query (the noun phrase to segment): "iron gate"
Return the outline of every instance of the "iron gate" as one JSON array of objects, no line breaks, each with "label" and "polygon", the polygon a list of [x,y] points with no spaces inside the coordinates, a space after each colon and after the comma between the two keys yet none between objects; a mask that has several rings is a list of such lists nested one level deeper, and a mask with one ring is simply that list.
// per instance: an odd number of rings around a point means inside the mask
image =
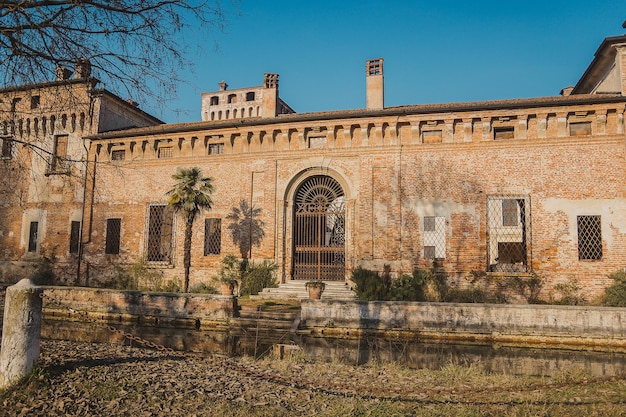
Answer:
[{"label": "iron gate", "polygon": [[300,280],[345,280],[345,199],[342,187],[336,180],[328,176],[318,175],[307,179],[296,191],[294,204],[293,255],[293,278]]}]

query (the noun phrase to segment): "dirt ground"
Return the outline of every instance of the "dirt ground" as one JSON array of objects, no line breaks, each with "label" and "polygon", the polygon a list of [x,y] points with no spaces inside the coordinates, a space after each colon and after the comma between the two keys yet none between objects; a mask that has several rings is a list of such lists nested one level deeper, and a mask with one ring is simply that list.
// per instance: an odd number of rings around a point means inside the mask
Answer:
[{"label": "dirt ground", "polygon": [[118,345],[51,341],[42,341],[40,363],[30,376],[15,387],[0,393],[0,416],[247,416],[562,416],[614,416],[626,414],[626,383],[623,377],[593,379],[578,370],[567,370],[552,378],[524,377],[485,373],[472,366],[449,365],[437,371],[407,369],[393,364],[356,366],[339,363],[320,363],[296,354],[283,361],[270,357],[255,361],[249,358],[204,357],[188,355],[169,354],[156,350]]}]

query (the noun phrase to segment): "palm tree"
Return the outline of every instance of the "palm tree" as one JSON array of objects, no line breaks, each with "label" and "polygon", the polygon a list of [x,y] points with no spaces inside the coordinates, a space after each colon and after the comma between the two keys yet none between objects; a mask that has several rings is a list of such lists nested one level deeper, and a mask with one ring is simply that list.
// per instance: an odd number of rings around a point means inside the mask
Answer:
[{"label": "palm tree", "polygon": [[212,202],[211,195],[214,190],[212,183],[213,179],[209,177],[203,177],[200,169],[196,167],[191,168],[178,168],[176,173],[171,177],[178,182],[166,194],[169,196],[168,203],[177,212],[182,212],[185,217],[184,260],[185,275],[184,282],[184,292],[188,292],[189,286],[189,273],[191,261],[192,226],[197,214],[204,210],[210,210],[212,206]]},{"label": "palm tree", "polygon": [[259,217],[262,209],[249,206],[245,200],[241,200],[238,207],[233,207],[230,214],[226,218],[232,222],[228,227],[233,241],[239,248],[241,256],[245,263],[251,255],[252,246],[258,246],[265,235],[264,231],[265,223]]}]

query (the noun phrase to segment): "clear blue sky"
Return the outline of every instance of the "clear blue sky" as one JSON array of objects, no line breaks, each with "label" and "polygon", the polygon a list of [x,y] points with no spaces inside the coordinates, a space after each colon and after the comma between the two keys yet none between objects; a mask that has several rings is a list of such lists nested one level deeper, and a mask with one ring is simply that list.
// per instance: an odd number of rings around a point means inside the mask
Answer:
[{"label": "clear blue sky", "polygon": [[575,84],[593,58],[594,53],[604,37],[624,34],[621,24],[626,18],[626,0],[467,1],[445,0],[363,0],[356,2],[336,0],[239,0],[238,11],[230,11],[224,32],[214,32],[204,42],[204,51],[195,61],[194,72],[187,75],[190,83],[181,85],[168,109],[153,109],[143,106],[169,123],[200,120],[200,92],[217,91],[217,83],[224,79],[232,89],[261,85],[265,72],[280,73],[280,96],[299,113],[360,108],[365,107],[365,60],[372,58],[384,57],[385,106],[547,96],[558,95],[561,88]]}]

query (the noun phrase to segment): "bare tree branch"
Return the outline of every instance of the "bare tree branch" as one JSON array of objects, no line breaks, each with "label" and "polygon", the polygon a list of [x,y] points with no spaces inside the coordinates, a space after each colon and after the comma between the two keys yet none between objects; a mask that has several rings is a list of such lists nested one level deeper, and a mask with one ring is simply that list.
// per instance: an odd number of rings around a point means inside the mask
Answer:
[{"label": "bare tree branch", "polygon": [[[175,74],[191,64],[188,53],[193,45],[194,36],[185,36],[188,30],[195,34],[198,44],[205,37],[197,34],[223,29],[225,10],[218,0],[46,0],[32,1],[13,1],[0,1],[0,59],[4,69],[0,87],[36,83],[55,79],[56,67],[73,67],[78,60],[89,60],[95,78],[99,79],[109,90],[123,97],[127,95],[136,99],[166,100],[162,92],[176,92],[175,86],[182,80]],[[235,6],[237,0],[231,0]]]}]

